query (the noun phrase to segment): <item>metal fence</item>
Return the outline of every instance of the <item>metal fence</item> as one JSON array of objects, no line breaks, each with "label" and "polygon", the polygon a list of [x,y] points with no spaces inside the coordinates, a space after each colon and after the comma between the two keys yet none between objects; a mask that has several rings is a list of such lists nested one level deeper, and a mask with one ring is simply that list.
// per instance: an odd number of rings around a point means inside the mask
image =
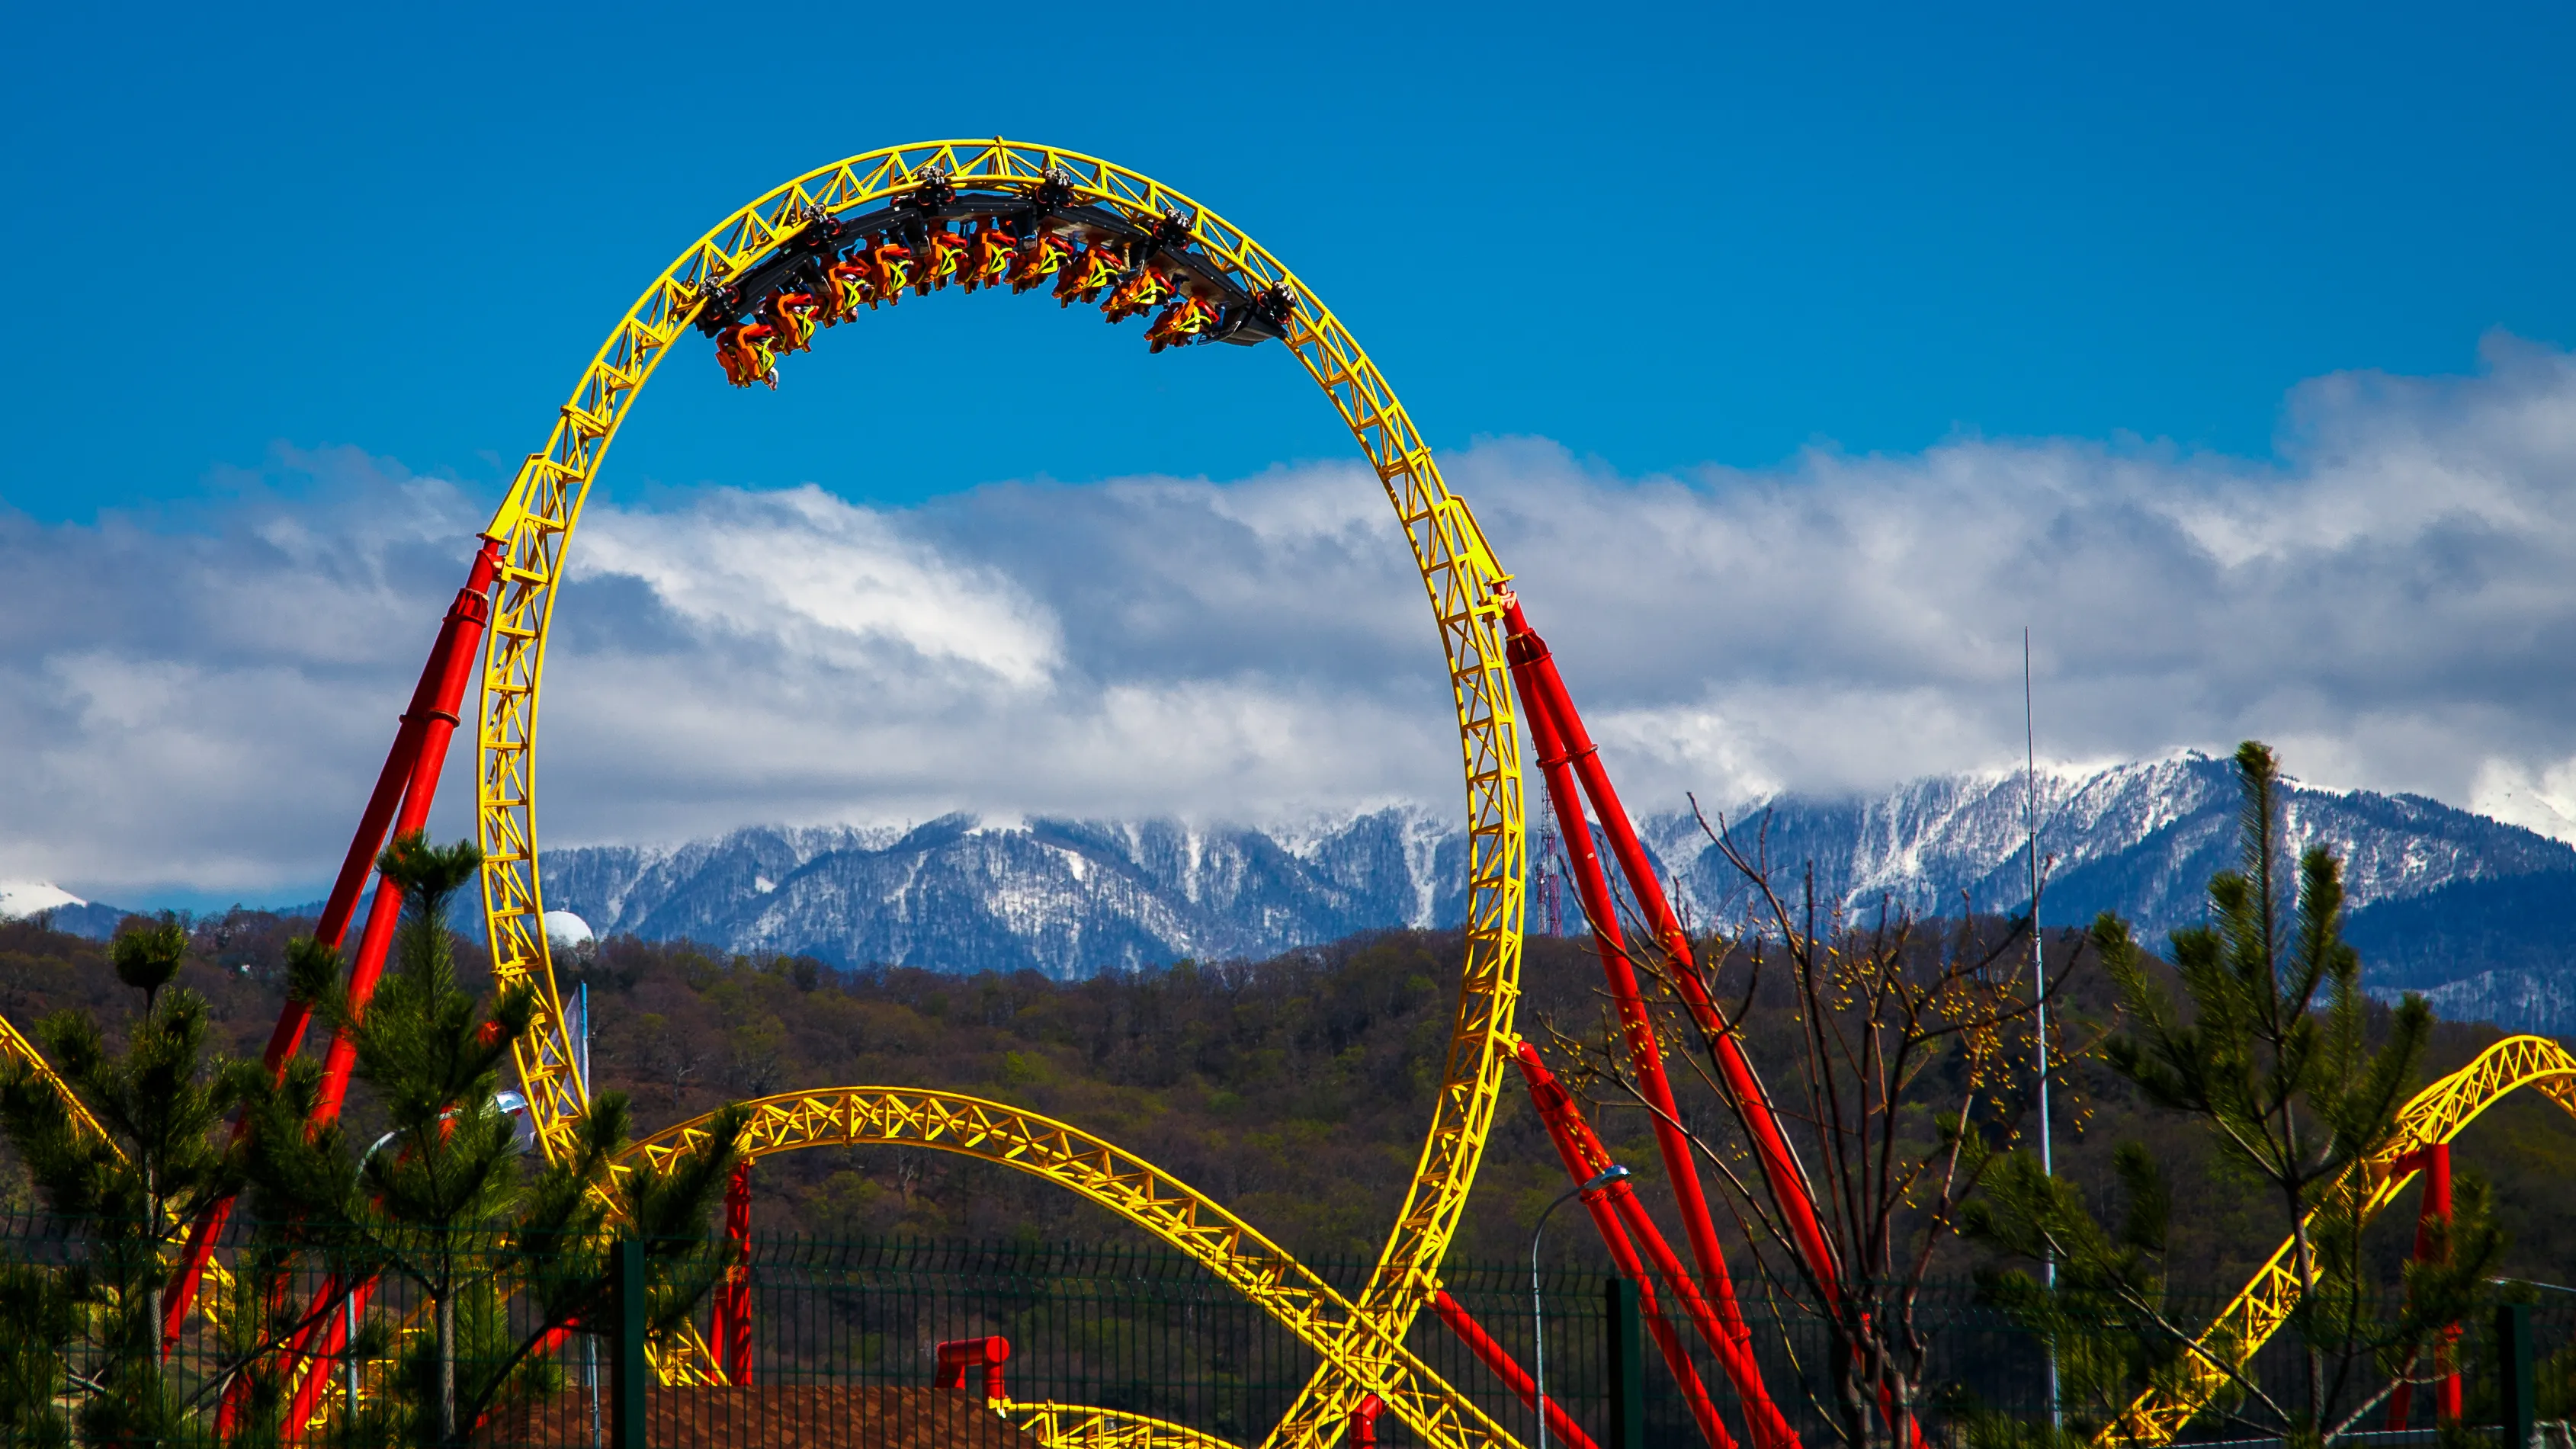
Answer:
[{"label": "metal fence", "polygon": [[[456,1238],[345,1251],[325,1236],[292,1255],[233,1248],[198,1320],[164,1363],[135,1347],[151,1306],[113,1288],[144,1281],[90,1225],[29,1219],[0,1223],[0,1425],[7,1445],[307,1443],[334,1448],[438,1442],[443,1397],[454,1392],[451,1443],[565,1449],[986,1445],[1257,1445],[1295,1402],[1321,1361],[1316,1350],[1187,1257],[1166,1251],[1075,1245],[756,1240],[734,1298],[713,1254]],[[1634,1314],[1636,1288],[1584,1273],[1542,1273],[1546,1392],[1565,1417],[1546,1433],[1552,1447],[1616,1449],[1701,1443],[1689,1406]],[[1932,1288],[1917,1301],[1930,1441],[1958,1444],[1974,1421],[2039,1427],[2050,1419],[2050,1345],[1965,1284]],[[1447,1265],[1444,1303],[1415,1315],[1405,1346],[1524,1446],[1540,1441],[1539,1419],[1505,1378],[1533,1365],[1534,1309],[1528,1265]],[[2468,1424],[2551,1423],[2576,1409],[2576,1294],[2544,1294],[2506,1324],[2467,1323],[2457,1350]],[[1830,1341],[1821,1322],[1792,1301],[1753,1302],[1747,1327],[1764,1380],[1802,1444],[1836,1444]],[[732,1388],[656,1388],[646,1343],[657,1360],[746,1349]],[[1728,1382],[1685,1324],[1675,1324],[1732,1437],[1756,1444]],[[2264,1392],[2288,1401],[2301,1393],[2303,1364],[2286,1338],[2258,1354],[2250,1372]],[[2278,1437],[2257,1411],[2205,1414],[2186,1441],[2254,1444]],[[2434,1394],[2419,1391],[2407,1431],[2382,1437],[2433,1440]],[[2174,1323],[2205,1324],[2223,1300],[2176,1297],[2167,1306]],[[1313,1265],[1347,1295],[1365,1283],[1366,1263]],[[1395,1447],[1419,1441],[1392,1411],[1375,1420],[1375,1442]],[[444,1284],[449,1351],[441,1355],[431,1284]],[[2151,1325],[2102,1322],[2093,1331],[2153,1339]],[[988,1388],[1013,1407],[1004,1417],[985,1411]]]}]

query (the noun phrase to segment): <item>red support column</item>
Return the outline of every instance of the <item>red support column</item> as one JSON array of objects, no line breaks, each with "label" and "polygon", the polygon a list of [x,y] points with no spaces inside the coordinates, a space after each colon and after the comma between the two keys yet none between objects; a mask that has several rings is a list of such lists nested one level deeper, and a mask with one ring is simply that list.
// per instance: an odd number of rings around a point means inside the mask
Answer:
[{"label": "red support column", "polygon": [[[2446,1230],[2452,1218],[2453,1200],[2449,1143],[2434,1143],[2398,1158],[2393,1171],[2421,1170],[2425,1177],[2413,1254],[2416,1261],[2430,1262],[2447,1257],[2447,1242],[2436,1244],[2436,1223]],[[2455,1347],[2460,1331],[2457,1324],[2447,1325],[2435,1350],[2437,1421],[2455,1423],[2462,1414],[2462,1382]],[[2390,1396],[2386,1426],[2393,1431],[2406,1429],[2411,1409],[2411,1383],[2399,1382]]]},{"label": "red support column", "polygon": [[[1721,1322],[1699,1286],[1666,1243],[1628,1182],[1620,1181],[1603,1190],[1599,1196],[1634,1249],[1618,1264],[1646,1289],[1655,1280],[1633,1256],[1640,1249],[1677,1299],[1738,1393],[1757,1449],[1793,1449],[1799,1441],[1765,1388],[1740,1314]],[[1561,1133],[1560,1150],[1573,1172],[1580,1161],[1583,1182],[1610,1165],[1611,1159],[1560,1084],[1549,1073],[1531,1045],[1523,1041],[1516,1056],[1535,1103],[1554,1136]],[[1679,1344],[1658,1332],[1658,1341],[1688,1394],[1698,1379],[1681,1375],[1687,1356],[1677,1356]],[[1718,1449],[1732,1445],[1712,1411],[1700,1424],[1704,1437]]]},{"label": "red support column", "polygon": [[739,1162],[729,1179],[725,1207],[725,1229],[729,1262],[714,1295],[712,1334],[721,1372],[729,1384],[742,1387],[753,1383],[752,1304],[750,1277],[750,1160]]},{"label": "red support column", "polygon": [[[1674,985],[1699,1027],[1716,1042],[1714,1054],[1731,1105],[1754,1146],[1758,1162],[1798,1249],[1830,1304],[1838,1300],[1838,1259],[1816,1213],[1812,1188],[1781,1128],[1768,1093],[1696,973],[1689,942],[1542,638],[1530,629],[1516,595],[1507,589],[1497,596],[1503,607],[1515,682],[1537,742],[1538,720],[1544,713],[1556,736],[1556,751],[1589,799],[1640,909],[1647,915],[1658,944],[1674,962]],[[1556,768],[1549,768],[1549,782],[1566,828],[1568,855],[1593,856],[1589,833]],[[1691,1236],[1695,1258],[1703,1257],[1696,1228]],[[1549,752],[1540,744],[1543,766]]]},{"label": "red support column", "polygon": [[[498,564],[499,542],[490,540],[479,555],[466,588],[459,590],[442,629],[439,679],[433,708],[420,721],[420,742],[402,804],[392,827],[394,839],[423,828],[434,800],[449,745],[456,730],[465,687],[471,677],[490,615],[489,586]],[[351,1009],[362,1014],[379,979],[401,907],[401,893],[379,874],[364,935],[347,984]],[[313,1122],[320,1124],[336,1119],[355,1060],[355,1042],[336,1033],[326,1056]]]},{"label": "red support column", "polygon": [[[470,566],[468,580],[453,602],[432,647],[315,930],[314,940],[337,951],[341,946],[359,896],[398,810],[418,796],[417,816],[424,820],[438,772],[433,764],[423,778],[422,758],[434,732],[441,763],[489,612],[488,593],[497,574],[501,543],[487,538]],[[228,1218],[232,1200],[228,1196],[212,1203],[198,1216],[164,1297],[163,1354],[173,1351],[197,1291],[203,1268]],[[300,1049],[313,1015],[312,1002],[289,1001],[283,1008],[262,1056],[272,1084],[282,1080],[288,1062]],[[238,1143],[247,1127],[244,1119],[236,1117],[232,1141]]]},{"label": "red support column", "polygon": [[1376,1422],[1385,1407],[1378,1395],[1371,1393],[1363,1396],[1348,1415],[1347,1440],[1352,1449],[1377,1449]]},{"label": "red support column", "polygon": [[[934,1387],[964,1392],[980,1387],[983,1399],[997,1401],[1005,1398],[1003,1365],[1012,1354],[1008,1340],[1000,1335],[974,1339],[943,1342],[937,1345]],[[970,1384],[969,1377],[979,1377],[979,1384]]]},{"label": "red support column", "polygon": [[[1435,1313],[1484,1365],[1527,1407],[1537,1405],[1534,1378],[1444,1289],[1432,1300]],[[1573,1449],[1597,1449],[1597,1445],[1565,1411],[1553,1395],[1546,1403],[1547,1426],[1551,1437]],[[1374,1443],[1372,1424],[1370,1443]]]}]

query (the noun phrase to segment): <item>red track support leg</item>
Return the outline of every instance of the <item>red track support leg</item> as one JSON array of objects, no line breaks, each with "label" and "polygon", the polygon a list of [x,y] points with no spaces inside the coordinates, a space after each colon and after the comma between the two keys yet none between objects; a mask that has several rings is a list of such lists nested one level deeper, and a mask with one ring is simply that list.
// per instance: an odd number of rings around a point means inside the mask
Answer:
[{"label": "red track support leg", "polygon": [[[1816,1213],[1812,1187],[1779,1125],[1770,1097],[1697,976],[1688,939],[1543,640],[1530,629],[1516,595],[1502,593],[1513,673],[1544,765],[1551,751],[1536,733],[1544,715],[1563,766],[1549,768],[1550,787],[1565,825],[1565,839],[1580,882],[1586,858],[1598,863],[1572,791],[1559,783],[1564,768],[1578,778],[1641,909],[1646,913],[1658,943],[1674,963],[1674,985],[1701,1029],[1716,1040],[1715,1058],[1734,1111],[1755,1148],[1757,1159],[1798,1251],[1830,1304],[1838,1299],[1838,1259]],[[1697,1230],[1691,1233],[1694,1255],[1708,1271]]]},{"label": "red track support leg", "polygon": [[[1740,1314],[1722,1320],[1697,1283],[1663,1239],[1629,1182],[1616,1182],[1599,1195],[1614,1212],[1627,1240],[1640,1249],[1710,1348],[1738,1394],[1756,1449],[1795,1449],[1799,1441],[1765,1387]],[[1523,1042],[1517,1059],[1543,1118],[1572,1142],[1571,1151],[1559,1146],[1569,1160],[1587,1164],[1582,1182],[1610,1165],[1611,1157],[1531,1046]],[[1730,1443],[1712,1415],[1701,1426],[1710,1443],[1723,1449]],[[1641,1287],[1654,1281],[1642,1268],[1636,1274]],[[1667,1346],[1667,1362],[1673,1362],[1673,1349]],[[1686,1392],[1695,1379],[1684,1380]]]},{"label": "red track support leg", "polygon": [[[1680,1336],[1662,1310],[1652,1273],[1648,1270],[1605,1194],[1592,1194],[1581,1201],[1621,1275],[1638,1285],[1641,1317],[1682,1392],[1705,1441],[1715,1449],[1734,1449],[1734,1439],[1725,1428]],[[1533,1048],[1524,1041],[1516,1058],[1537,1109],[1572,1183],[1589,1182],[1612,1163],[1575,1108],[1571,1098],[1549,1074]]]},{"label": "red track support leg", "polygon": [[752,1302],[749,1267],[750,1249],[750,1160],[738,1163],[728,1182],[725,1211],[726,1242],[729,1261],[714,1296],[712,1334],[721,1372],[732,1386],[747,1386],[753,1382],[752,1330]]},{"label": "red track support leg", "polygon": [[[1433,1300],[1434,1311],[1461,1341],[1526,1406],[1537,1407],[1533,1376],[1481,1327],[1467,1310],[1443,1289]],[[1567,1413],[1553,1396],[1545,1404],[1549,1435],[1571,1449],[1597,1449],[1597,1445]]]},{"label": "red track support leg", "polygon": [[[315,932],[315,940],[336,949],[342,944],[359,895],[391,825],[396,831],[417,829],[426,816],[489,616],[489,591],[497,574],[501,545],[486,539],[441,626]],[[230,1212],[230,1198],[212,1203],[198,1218],[164,1298],[163,1353],[172,1352],[193,1302],[205,1264]],[[288,1061],[299,1051],[312,1019],[312,1004],[290,1001],[282,1011],[262,1058],[273,1082],[281,1080]],[[361,1007],[374,986],[375,972],[351,979],[352,1000]],[[400,905],[391,892],[380,891],[375,915]],[[327,1087],[324,1120],[337,1113],[338,1095]],[[236,1118],[233,1140],[239,1140],[245,1124]],[[384,947],[378,943],[374,966],[381,968]]]},{"label": "red track support leg", "polygon": [[[2419,1168],[2425,1176],[2413,1255],[2418,1262],[2431,1262],[2444,1255],[2435,1241],[2435,1223],[2447,1228],[2454,1210],[2449,1143],[2434,1143],[2400,1158],[2396,1169]],[[2435,1349],[2435,1367],[2440,1376],[2435,1382],[2436,1417],[2442,1423],[2456,1422],[2462,1414],[2462,1381],[2457,1365],[2456,1344],[2460,1330],[2455,1323],[2446,1327]],[[2411,1409],[2411,1383],[2399,1382],[2390,1396],[2386,1425],[2389,1430],[2405,1430]]]}]

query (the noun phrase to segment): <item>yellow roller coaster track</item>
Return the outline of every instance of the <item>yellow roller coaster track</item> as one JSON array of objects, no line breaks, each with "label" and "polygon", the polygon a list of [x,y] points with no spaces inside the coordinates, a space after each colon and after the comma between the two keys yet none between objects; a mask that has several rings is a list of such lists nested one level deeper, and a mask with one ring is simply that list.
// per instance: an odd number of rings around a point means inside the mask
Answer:
[{"label": "yellow roller coaster track", "polygon": [[1230,1442],[1172,1422],[1105,1409],[1049,1403],[1020,1403],[1004,1400],[995,1404],[996,1412],[1014,1427],[1032,1435],[1053,1449],[1236,1449]]},{"label": "yellow roller coaster track", "polygon": [[[864,1086],[779,1094],[754,1101],[742,1147],[753,1158],[810,1147],[900,1145],[937,1149],[1027,1172],[1096,1202],[1177,1246],[1302,1338],[1329,1362],[1340,1362],[1363,1393],[1372,1392],[1429,1444],[1510,1443],[1504,1431],[1402,1346],[1403,1329],[1374,1320],[1282,1249],[1207,1197],[1142,1159],[1076,1127],[1002,1103],[934,1089]],[[657,1165],[703,1145],[705,1117],[667,1129],[633,1146],[622,1163]]]},{"label": "yellow roller coaster track", "polygon": [[[709,290],[758,266],[820,217],[848,217],[939,180],[963,193],[1026,194],[1051,177],[1068,186],[1072,204],[1098,208],[1143,229],[1174,215],[1186,221],[1192,258],[1251,294],[1284,287],[1295,301],[1283,338],[1349,427],[1381,479],[1425,584],[1448,669],[1466,779],[1470,846],[1466,960],[1441,1088],[1417,1167],[1375,1271],[1339,1320],[1322,1366],[1270,1440],[1281,1446],[1331,1441],[1359,1397],[1394,1371],[1390,1353],[1430,1295],[1485,1144],[1504,1071],[1518,976],[1524,848],[1518,743],[1495,591],[1507,581],[1463,500],[1449,492],[1409,415],[1347,330],[1284,266],[1240,230],[1187,196],[1131,171],[1080,153],[999,140],[920,143],[868,152],[794,178],[727,217],[672,262],[613,329],[558,416],[544,448],[526,460],[486,534],[503,546],[498,597],[488,638],[479,716],[477,784],[485,902],[497,980],[534,986],[541,1016],[516,1061],[547,1152],[560,1152],[585,1104],[545,946],[534,812],[534,742],[547,632],[572,533],[610,445],[646,381],[688,329]],[[666,1371],[693,1378],[706,1371],[694,1352],[667,1359]],[[1159,1232],[1169,1220],[1151,1214],[1136,1221]]]},{"label": "yellow roller coaster track", "polygon": [[[2369,1188],[2361,1210],[2365,1222],[2394,1200],[2418,1172],[2399,1165],[2400,1159],[2422,1147],[2450,1141],[2496,1101],[2524,1087],[2536,1088],[2576,1115],[2576,1058],[2554,1041],[2536,1036],[2515,1036],[2495,1044],[2468,1065],[2428,1085],[2401,1110],[2396,1136],[2388,1147],[2354,1169]],[[2293,1242],[2286,1240],[2192,1345],[2175,1380],[2149,1389],[2095,1439],[2102,1446],[2167,1444],[2214,1399],[2289,1318],[2305,1287],[2293,1265]]]}]

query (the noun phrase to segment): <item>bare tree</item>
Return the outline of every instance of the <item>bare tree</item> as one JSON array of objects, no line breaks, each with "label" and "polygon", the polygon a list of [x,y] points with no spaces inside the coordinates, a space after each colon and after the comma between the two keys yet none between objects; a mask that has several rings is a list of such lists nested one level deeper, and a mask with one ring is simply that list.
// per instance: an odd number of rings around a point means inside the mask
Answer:
[{"label": "bare tree", "polygon": [[[1864,924],[1819,897],[1812,864],[1784,891],[1774,879],[1760,834],[1750,851],[1703,815],[1700,827],[1748,887],[1740,919],[1687,955],[1640,948],[1629,959],[1654,988],[1646,1004],[1713,1111],[1677,1097],[1694,1155],[1725,1187],[1711,1198],[1732,1212],[1792,1359],[1822,1338],[1823,1362],[1801,1366],[1829,1386],[1821,1409],[1844,1443],[1862,1449],[1920,1444],[1917,1415],[1927,1399],[1927,1344],[1915,1318],[1918,1298],[1995,1148],[2015,1136],[2036,1088],[2034,1018],[2041,1001],[2062,991],[2074,959],[2059,962],[2044,989],[2029,974],[2031,919],[1978,919],[1965,903],[1954,926],[1932,931],[1886,903]],[[1599,1027],[1574,1034],[1548,1027],[1577,1087],[1597,1104],[1654,1109],[1619,1025],[1606,1011]],[[1730,1037],[1734,1054],[1754,1062],[1788,1090],[1748,1102],[1720,1064]],[[1797,1159],[1793,1173],[1760,1170],[1752,1116],[1769,1113]],[[1689,998],[1720,1003],[1715,1012],[1685,1010]],[[2062,1069],[2069,1051],[2053,1043],[2052,1065]],[[1654,940],[1652,931],[1626,931],[1626,941]]]}]

